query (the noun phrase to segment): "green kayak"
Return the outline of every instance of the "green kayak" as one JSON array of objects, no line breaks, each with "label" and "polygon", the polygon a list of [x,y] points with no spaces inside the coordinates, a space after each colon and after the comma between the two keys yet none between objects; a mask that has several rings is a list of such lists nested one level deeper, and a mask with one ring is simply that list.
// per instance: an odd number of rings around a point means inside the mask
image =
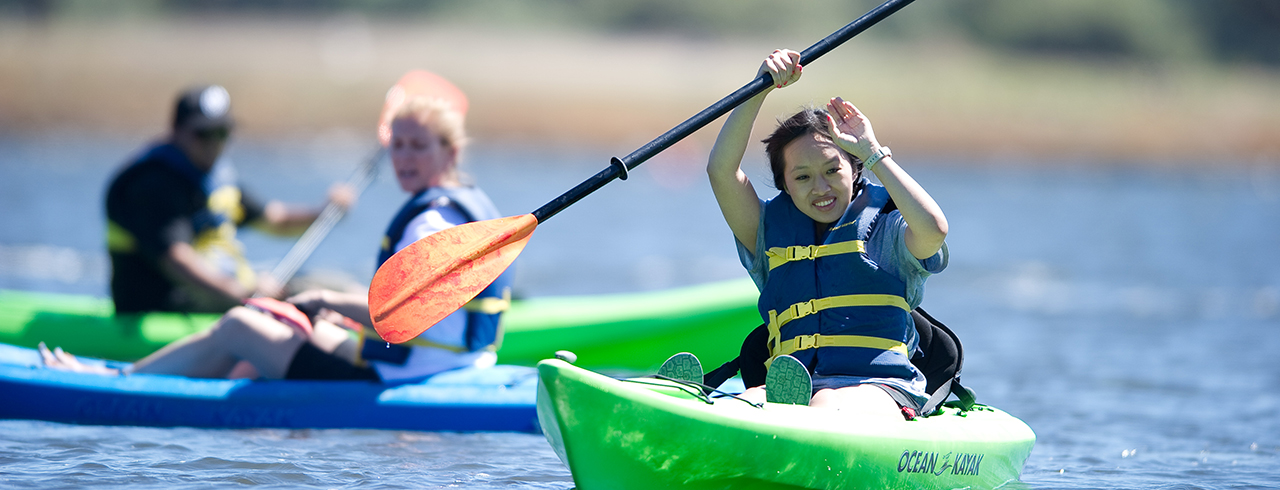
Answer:
[{"label": "green kayak", "polygon": [[773,489],[994,488],[1018,479],[1036,438],[1027,424],[999,410],[979,405],[966,413],[948,406],[938,415],[906,422],[900,418],[869,420],[849,412],[803,406],[769,404],[759,407],[735,398],[700,399],[698,391],[653,378],[613,379],[555,359],[539,363],[538,414],[543,432],[559,457],[569,466],[578,489]]},{"label": "green kayak", "polygon": [[[578,355],[578,364],[592,369],[652,372],[670,352],[683,350],[694,353],[706,362],[724,363],[736,356],[741,339],[760,322],[755,304],[759,294],[750,281],[738,280],[650,292],[536,298],[516,301],[503,319],[504,335],[499,353],[499,363],[531,366],[561,350],[569,350]],[[30,348],[42,341],[51,346],[59,346],[78,355],[125,361],[137,360],[175,340],[213,325],[219,315],[199,314],[155,313],[114,316],[111,300],[98,297],[0,290],[0,342]]]}]

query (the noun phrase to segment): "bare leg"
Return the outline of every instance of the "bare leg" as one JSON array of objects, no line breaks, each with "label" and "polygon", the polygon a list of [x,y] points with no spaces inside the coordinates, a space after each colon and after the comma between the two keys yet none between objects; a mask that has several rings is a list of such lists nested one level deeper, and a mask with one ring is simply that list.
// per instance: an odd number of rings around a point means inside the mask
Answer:
[{"label": "bare leg", "polygon": [[[876,414],[888,414],[895,420],[902,420],[898,405],[892,398],[880,388],[870,385],[859,385],[835,389],[822,389],[813,395],[809,406],[821,408],[831,408]],[[766,385],[746,389],[741,396],[754,403],[764,403],[766,399]]]},{"label": "bare leg", "polygon": [[746,389],[740,396],[749,401],[756,404],[762,404],[766,402],[767,396],[764,385],[759,386]]},{"label": "bare leg", "polygon": [[[200,378],[224,378],[229,376],[240,361],[247,361],[259,376],[271,379],[283,379],[298,349],[309,339],[293,328],[257,311],[241,307],[231,308],[211,329],[190,335],[171,344],[135,363],[129,372],[144,374],[169,374]],[[358,345],[342,328],[327,322],[317,322],[310,341],[320,349],[354,361]],[[70,371],[112,375],[120,374],[117,369],[81,364],[75,357],[58,349],[52,352],[42,344],[40,350],[45,365],[50,368]],[[250,374],[241,368],[235,372],[242,376]]]},{"label": "bare leg", "polygon": [[75,356],[65,352],[59,347],[52,351],[42,342],[38,346],[44,365],[48,368],[66,371],[96,374],[107,375],[116,375],[121,374],[119,370],[103,366],[82,364]]},{"label": "bare leg", "polygon": [[262,377],[274,379],[283,378],[298,348],[307,340],[300,332],[262,313],[242,307],[231,308],[211,329],[186,337],[135,363],[132,373],[171,374],[207,378],[225,378],[239,360],[246,360],[254,366]]},{"label": "bare leg", "polygon": [[856,412],[859,417],[866,417],[878,420],[883,417],[885,421],[893,421],[900,422],[904,420],[897,404],[889,394],[885,393],[881,388],[871,385],[857,385],[834,389],[823,389],[814,394],[810,404],[811,407],[832,408],[840,410]]},{"label": "bare leg", "polygon": [[[313,333],[309,341],[322,351],[334,354],[353,363],[355,362],[358,343],[347,334],[347,330],[324,320],[317,320],[313,326]],[[250,379],[255,379],[261,376],[256,367],[248,361],[241,360],[232,368],[227,377],[233,379],[245,378]]]},{"label": "bare leg", "polygon": [[313,323],[313,332],[309,341],[321,351],[333,354],[338,357],[354,363],[361,343],[354,339],[348,334],[348,330],[327,321],[320,320]]},{"label": "bare leg", "polygon": [[256,379],[260,377],[260,375],[255,367],[247,361],[241,360],[233,367],[227,375],[227,378],[232,379]]}]

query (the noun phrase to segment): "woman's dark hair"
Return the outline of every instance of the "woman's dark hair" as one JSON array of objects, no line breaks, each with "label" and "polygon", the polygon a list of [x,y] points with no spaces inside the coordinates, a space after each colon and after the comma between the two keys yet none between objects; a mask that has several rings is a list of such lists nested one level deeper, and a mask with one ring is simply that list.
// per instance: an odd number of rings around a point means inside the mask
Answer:
[{"label": "woman's dark hair", "polygon": [[[785,164],[783,156],[783,149],[791,142],[798,138],[809,134],[813,134],[829,141],[831,132],[827,113],[822,109],[809,108],[801,111],[784,120],[780,121],[778,126],[772,134],[763,140],[771,171],[774,185],[779,191],[786,193],[784,182],[784,174]],[[861,160],[837,145],[833,145],[856,167],[855,181],[861,174],[863,165]]]}]

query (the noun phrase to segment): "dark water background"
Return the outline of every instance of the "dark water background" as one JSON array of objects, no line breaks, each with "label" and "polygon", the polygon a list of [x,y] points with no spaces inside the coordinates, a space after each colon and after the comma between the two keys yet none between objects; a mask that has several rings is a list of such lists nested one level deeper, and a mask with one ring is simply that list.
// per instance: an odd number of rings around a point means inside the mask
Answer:
[{"label": "dark water background", "polygon": [[[964,378],[983,401],[1024,419],[1039,436],[1018,488],[1280,488],[1280,264],[1280,167],[1255,164],[1142,165],[1100,162],[951,161],[914,156],[901,148],[900,160],[943,206],[951,225],[951,267],[930,280],[924,306],[958,332],[967,351]],[[571,477],[540,436],[516,434],[452,434],[339,430],[215,430],[74,426],[26,421],[0,421],[0,488],[67,488],[110,486],[165,489],[246,486],[273,488],[571,488]],[[702,172],[703,151],[684,149],[645,164],[628,181],[613,183],[539,227],[519,262],[517,293],[528,296],[638,291],[744,277]],[[0,288],[106,295],[101,198],[108,176],[138,142],[58,134],[32,138],[0,136]],[[470,171],[508,215],[529,212],[603,168],[614,149],[574,149],[487,145],[482,141],[466,156]],[[249,188],[264,196],[318,202],[329,182],[344,178],[372,149],[360,138],[335,133],[310,140],[233,143],[229,151]],[[308,264],[308,269],[334,271],[355,281],[368,281],[381,229],[404,197],[385,172]],[[254,263],[267,270],[286,252],[291,242],[249,233],[244,237]],[[755,183],[765,182],[758,159],[751,171]]]}]

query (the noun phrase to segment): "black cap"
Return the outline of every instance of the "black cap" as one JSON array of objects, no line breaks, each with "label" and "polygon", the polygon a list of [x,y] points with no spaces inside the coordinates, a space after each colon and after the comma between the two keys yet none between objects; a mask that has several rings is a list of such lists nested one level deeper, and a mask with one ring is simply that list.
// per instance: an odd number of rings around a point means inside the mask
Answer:
[{"label": "black cap", "polygon": [[204,85],[190,88],[180,94],[177,101],[173,121],[173,129],[190,126],[196,129],[223,128],[231,128],[234,123],[230,113],[230,98],[226,89],[218,85]]}]

